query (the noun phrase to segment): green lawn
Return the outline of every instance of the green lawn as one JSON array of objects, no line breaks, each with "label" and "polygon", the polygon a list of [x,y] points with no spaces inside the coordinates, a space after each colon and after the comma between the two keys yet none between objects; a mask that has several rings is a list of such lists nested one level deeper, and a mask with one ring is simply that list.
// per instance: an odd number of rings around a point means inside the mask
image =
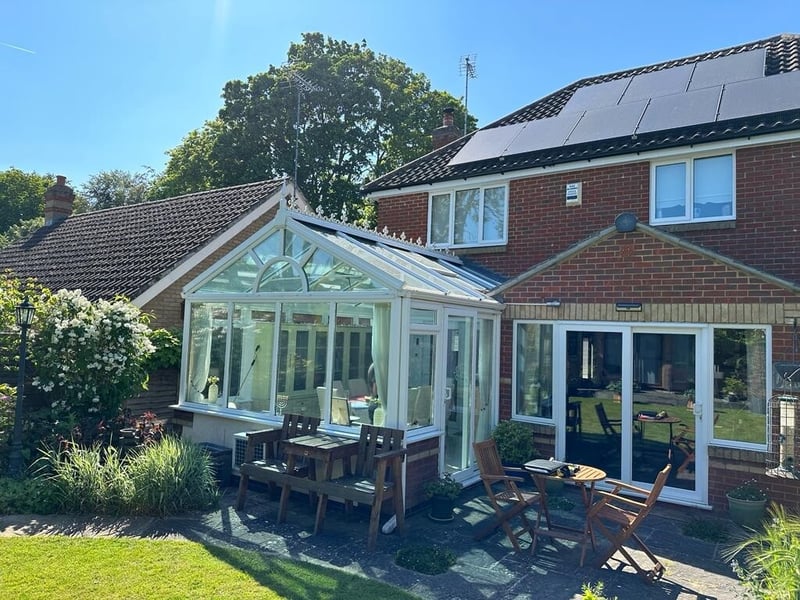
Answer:
[{"label": "green lawn", "polygon": [[383,597],[412,600],[416,597],[398,588],[344,572],[311,564],[264,556],[252,551],[203,545],[195,542],[120,538],[79,538],[55,536],[0,537],[0,587],[4,597],[28,600],[77,597],[110,600],[158,598],[165,599],[264,599],[365,600]]}]

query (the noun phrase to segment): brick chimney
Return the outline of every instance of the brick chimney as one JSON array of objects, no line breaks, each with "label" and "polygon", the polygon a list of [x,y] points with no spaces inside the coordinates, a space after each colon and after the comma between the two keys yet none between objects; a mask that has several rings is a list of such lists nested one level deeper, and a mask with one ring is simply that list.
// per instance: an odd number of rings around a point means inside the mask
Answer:
[{"label": "brick chimney", "polygon": [[64,220],[71,215],[75,196],[72,188],[66,185],[66,177],[58,174],[56,184],[47,189],[45,193],[44,213],[45,225],[52,225]]},{"label": "brick chimney", "polygon": [[435,129],[432,133],[432,140],[433,150],[437,150],[462,136],[462,132],[454,123],[454,110],[451,106],[444,109],[443,113],[442,126]]}]

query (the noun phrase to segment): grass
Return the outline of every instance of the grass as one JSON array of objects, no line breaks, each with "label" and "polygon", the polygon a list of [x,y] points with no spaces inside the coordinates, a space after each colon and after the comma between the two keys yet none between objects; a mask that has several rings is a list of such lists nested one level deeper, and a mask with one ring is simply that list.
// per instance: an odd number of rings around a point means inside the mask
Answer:
[{"label": "grass", "polygon": [[728,540],[730,536],[727,523],[716,519],[692,517],[682,525],[682,533],[687,536],[706,541],[713,542],[724,542]]},{"label": "grass", "polygon": [[432,575],[442,574],[457,562],[455,555],[451,550],[438,546],[410,545],[404,547],[397,551],[395,561],[399,566],[422,573]]},{"label": "grass", "polygon": [[417,597],[392,586],[340,571],[311,564],[264,556],[253,551],[204,545],[188,541],[149,540],[130,538],[79,538],[55,536],[0,537],[0,553],[3,557],[0,584],[4,597],[32,600],[57,598],[98,597],[108,600],[157,597],[168,599],[265,599],[364,600],[382,597],[403,600]]}]

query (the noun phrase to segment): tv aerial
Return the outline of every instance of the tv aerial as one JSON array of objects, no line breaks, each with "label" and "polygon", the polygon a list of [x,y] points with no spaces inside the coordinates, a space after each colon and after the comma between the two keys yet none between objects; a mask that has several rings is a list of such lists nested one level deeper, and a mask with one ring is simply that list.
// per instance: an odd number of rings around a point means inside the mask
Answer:
[{"label": "tv aerial", "polygon": [[290,70],[289,75],[290,80],[289,84],[295,86],[297,90],[297,96],[295,126],[294,170],[293,177],[293,195],[292,200],[296,203],[297,195],[297,176],[299,156],[299,148],[300,126],[301,104],[303,93],[308,93],[322,91],[322,87],[312,82],[295,70]]},{"label": "tv aerial", "polygon": [[477,78],[476,58],[476,54],[461,55],[459,66],[459,73],[465,77],[465,88],[464,103],[465,107],[464,126],[464,135],[468,134],[468,100],[469,80]]}]

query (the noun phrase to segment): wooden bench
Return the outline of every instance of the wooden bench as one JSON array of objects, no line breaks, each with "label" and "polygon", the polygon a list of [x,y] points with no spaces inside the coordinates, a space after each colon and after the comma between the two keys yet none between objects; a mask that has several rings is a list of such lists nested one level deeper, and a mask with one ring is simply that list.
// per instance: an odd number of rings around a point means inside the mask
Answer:
[{"label": "wooden bench", "polygon": [[[247,441],[244,460],[240,467],[240,481],[236,504],[236,510],[243,510],[245,503],[250,479],[270,485],[270,496],[277,485],[281,485],[289,475],[280,447],[281,443],[288,438],[315,433],[320,423],[320,418],[316,417],[291,414],[286,413],[284,417],[282,428],[275,428],[251,432],[247,432]],[[259,445],[263,448],[263,459],[255,461],[256,451]],[[293,476],[306,476],[300,469],[294,469]]]},{"label": "wooden bench", "polygon": [[373,550],[376,542],[381,511],[384,500],[392,499],[399,532],[404,533],[404,499],[401,468],[407,450],[402,447],[404,432],[401,430],[362,424],[354,473],[335,479],[318,481],[306,480],[301,485],[318,494],[318,502],[315,526],[315,534],[322,530],[329,496],[343,499],[347,510],[351,509],[354,502],[372,506],[371,511],[367,543],[367,550]]}]

